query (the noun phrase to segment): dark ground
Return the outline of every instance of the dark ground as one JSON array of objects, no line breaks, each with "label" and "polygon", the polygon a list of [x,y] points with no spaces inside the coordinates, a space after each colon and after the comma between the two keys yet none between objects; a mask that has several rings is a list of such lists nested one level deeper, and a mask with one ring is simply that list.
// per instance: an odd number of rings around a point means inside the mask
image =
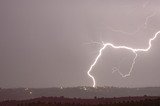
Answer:
[{"label": "dark ground", "polygon": [[95,97],[94,99],[87,99],[73,98],[55,97],[44,97],[38,98],[27,100],[16,101],[14,100],[0,102],[0,106],[160,106],[160,97],[142,96],[144,97],[129,97],[111,98],[99,98]]}]

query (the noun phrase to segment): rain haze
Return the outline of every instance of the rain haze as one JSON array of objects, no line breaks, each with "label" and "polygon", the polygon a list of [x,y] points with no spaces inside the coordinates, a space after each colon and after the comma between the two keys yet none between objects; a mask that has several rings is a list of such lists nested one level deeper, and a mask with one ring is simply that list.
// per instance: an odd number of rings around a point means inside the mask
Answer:
[{"label": "rain haze", "polygon": [[[153,37],[156,32],[160,30],[160,0],[0,0],[0,87],[8,88],[23,87],[30,87],[35,88],[44,87],[42,88],[51,87],[58,87],[63,86],[67,87],[84,86],[92,86],[92,79],[86,74],[90,66],[94,61],[102,45],[92,42],[109,42],[118,45],[123,45],[134,48],[147,48],[149,39]],[[91,73],[95,78],[98,86],[134,87],[160,86],[160,54],[159,56],[160,48],[160,36],[158,36],[152,43],[152,48],[148,51],[139,53],[135,64],[130,76],[125,78],[121,77],[118,72],[112,73],[113,68],[117,68],[124,74],[128,73],[135,54],[130,51],[123,49],[106,48],[103,52],[97,63],[94,67]]]}]

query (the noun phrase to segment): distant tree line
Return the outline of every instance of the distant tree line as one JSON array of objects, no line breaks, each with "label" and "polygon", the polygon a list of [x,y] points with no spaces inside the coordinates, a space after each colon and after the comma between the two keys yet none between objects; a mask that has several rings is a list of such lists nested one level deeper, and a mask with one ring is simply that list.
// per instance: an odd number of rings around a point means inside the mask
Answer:
[{"label": "distant tree line", "polygon": [[112,87],[95,87],[97,88],[82,86],[78,86],[80,87],[65,87],[67,88],[62,87],[44,88],[11,88],[5,89],[7,88],[1,88],[0,91],[0,102],[6,100],[25,100],[34,98],[38,98],[43,96],[48,97],[53,97],[57,96],[58,97],[62,96],[70,98],[75,98],[73,97],[86,99],[93,98],[95,97],[93,96],[108,98],[119,97],[136,96],[141,96],[145,95],[152,96],[160,96],[160,87],[154,87],[136,88],[130,88]]},{"label": "distant tree line", "polygon": [[[107,103],[103,104],[99,103],[100,104],[95,104],[94,106],[160,106],[160,99],[155,99],[157,100],[150,100],[136,101],[138,102],[134,101],[127,101],[126,103],[126,101],[115,103]],[[38,102],[24,103],[17,104],[17,106],[92,106],[94,105],[92,104],[85,104],[77,103],[79,104],[71,103],[64,103],[58,102],[52,103],[48,102],[50,103],[40,102],[40,101]]]},{"label": "distant tree line", "polygon": [[[21,101],[8,101],[0,102],[0,106],[160,106],[160,97],[156,98],[157,99],[150,98],[139,100],[127,100],[119,101],[115,101],[116,98],[109,99],[111,100],[109,101],[105,100],[105,98],[100,98],[90,99],[86,99],[84,100],[85,102],[82,101],[82,99],[75,99],[77,98],[70,99],[62,98],[64,97],[56,98],[56,99],[51,97],[49,98],[42,97],[42,98],[33,99],[29,100]],[[96,102],[97,100],[98,99],[98,101],[103,101],[101,102]],[[144,98],[146,97],[141,97]],[[76,101],[78,102],[73,102]],[[69,100],[71,101],[68,101]]]}]

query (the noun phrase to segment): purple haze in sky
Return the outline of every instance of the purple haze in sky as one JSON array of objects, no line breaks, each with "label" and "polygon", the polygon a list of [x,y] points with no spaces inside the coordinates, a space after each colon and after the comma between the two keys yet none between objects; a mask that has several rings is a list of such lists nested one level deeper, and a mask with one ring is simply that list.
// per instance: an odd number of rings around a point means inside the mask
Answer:
[{"label": "purple haze in sky", "polygon": [[[40,87],[69,86],[92,86],[92,80],[88,77],[87,72],[90,66],[96,57],[101,46],[97,44],[88,44],[94,42],[101,42],[101,40],[119,45],[125,45],[136,48],[143,48],[147,47],[149,38],[153,37],[156,31],[160,30],[160,4],[159,0],[75,0],[4,0],[0,0],[0,87]],[[108,86],[131,87],[160,86],[160,42],[160,35],[152,44],[151,50],[146,53],[141,53],[139,54],[130,77],[123,78],[117,73],[112,73],[112,68],[116,67],[124,73],[128,73],[134,54],[126,50],[116,50],[112,48],[109,48],[104,51],[102,56],[94,68],[92,72],[97,82],[97,86]],[[148,19],[146,27],[136,32],[136,30],[145,24],[146,17],[149,16],[155,12],[154,16]],[[125,32],[127,33],[122,33],[121,31]]]}]

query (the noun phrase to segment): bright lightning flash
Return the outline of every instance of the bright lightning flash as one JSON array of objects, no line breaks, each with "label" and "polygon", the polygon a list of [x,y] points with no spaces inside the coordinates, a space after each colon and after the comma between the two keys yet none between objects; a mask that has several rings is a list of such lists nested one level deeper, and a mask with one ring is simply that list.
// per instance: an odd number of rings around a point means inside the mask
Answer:
[{"label": "bright lightning flash", "polygon": [[122,77],[126,77],[130,76],[130,72],[131,73],[135,63],[135,61],[137,57],[137,53],[140,52],[145,52],[149,51],[152,45],[152,41],[156,39],[157,35],[160,34],[160,31],[156,32],[154,36],[152,37],[154,38],[150,38],[148,44],[149,44],[147,48],[141,49],[135,49],[130,47],[124,46],[117,46],[111,43],[103,43],[102,41],[102,47],[99,51],[99,53],[95,59],[93,63],[90,67],[87,73],[89,77],[91,77],[93,81],[93,87],[96,87],[96,83],[95,78],[89,73],[91,72],[93,68],[96,64],[98,60],[101,56],[104,49],[108,47],[111,47],[115,49],[125,49],[130,51],[134,53],[135,55],[135,56],[132,63],[130,70],[128,74],[122,74],[119,70],[118,72]]}]

